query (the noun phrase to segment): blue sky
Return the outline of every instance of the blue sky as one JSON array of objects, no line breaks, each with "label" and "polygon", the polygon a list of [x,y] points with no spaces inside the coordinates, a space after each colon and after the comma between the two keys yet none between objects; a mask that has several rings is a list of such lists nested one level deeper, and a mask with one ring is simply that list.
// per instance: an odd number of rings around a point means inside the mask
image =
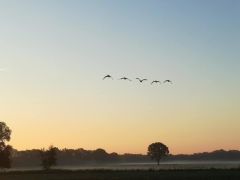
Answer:
[{"label": "blue sky", "polygon": [[[51,128],[61,118],[59,126],[55,132],[63,132],[65,123],[72,122],[72,126],[80,126],[85,123],[89,127],[103,121],[108,125],[100,124],[96,127],[103,131],[110,128],[115,130],[119,125],[130,137],[134,133],[125,127],[142,125],[141,130],[134,130],[140,134],[149,122],[152,126],[165,124],[165,128],[176,126],[175,132],[184,137],[184,128],[187,132],[186,137],[193,136],[196,126],[201,127],[199,134],[204,132],[208,135],[215,131],[217,121],[222,128],[217,131],[220,135],[223,130],[234,133],[226,139],[226,143],[239,134],[236,129],[239,124],[236,120],[240,118],[238,110],[240,106],[240,60],[240,11],[240,1],[234,0],[203,0],[159,1],[127,0],[119,1],[113,0],[89,1],[32,1],[28,0],[16,1],[6,0],[0,2],[0,50],[0,75],[1,101],[0,106],[2,110],[0,118],[10,124],[14,132],[26,131],[25,126],[30,123],[33,132],[40,126],[44,127],[47,122]],[[107,74],[111,74],[115,80],[125,76],[133,80],[138,77],[150,79],[147,83],[140,84],[136,81],[131,82],[105,81],[100,80]],[[144,143],[138,142],[138,149],[133,149],[132,152],[144,152],[145,146],[155,141],[160,134],[150,134]],[[12,141],[20,149],[35,147],[31,140],[22,146],[16,133]],[[164,80],[170,78],[174,85],[150,86],[152,80]],[[178,152],[183,152],[173,138],[165,140]],[[48,141],[34,145],[41,147],[50,143],[58,145],[57,136]],[[95,138],[86,142],[82,142],[84,147],[95,148]],[[115,149],[103,140],[113,132],[103,136],[102,145],[111,150]],[[119,152],[128,151],[128,145],[123,143],[119,148]],[[79,134],[76,128],[75,136],[83,136],[87,134]],[[227,144],[224,148],[234,148],[234,145]],[[70,147],[77,147],[79,144],[69,143]],[[193,144],[192,140],[188,139],[185,144]],[[182,126],[183,131],[176,130],[178,126]],[[60,147],[68,146],[59,142]],[[218,148],[217,144],[211,149]],[[120,136],[118,141],[123,141]],[[93,128],[94,133],[98,130]],[[133,144],[130,139],[128,143]]]}]

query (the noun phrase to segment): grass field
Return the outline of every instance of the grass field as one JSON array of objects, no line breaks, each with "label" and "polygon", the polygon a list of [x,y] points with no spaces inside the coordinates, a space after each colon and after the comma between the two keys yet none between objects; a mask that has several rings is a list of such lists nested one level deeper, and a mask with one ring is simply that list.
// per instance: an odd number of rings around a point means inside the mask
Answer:
[{"label": "grass field", "polygon": [[118,180],[153,180],[157,179],[166,180],[214,180],[240,180],[240,169],[192,169],[186,170],[188,169],[180,170],[153,170],[155,169],[141,170],[137,169],[131,170],[117,170],[97,169],[93,170],[52,170],[47,172],[41,171],[16,171],[4,172],[0,173],[0,179],[3,180],[111,180],[109,179]]}]

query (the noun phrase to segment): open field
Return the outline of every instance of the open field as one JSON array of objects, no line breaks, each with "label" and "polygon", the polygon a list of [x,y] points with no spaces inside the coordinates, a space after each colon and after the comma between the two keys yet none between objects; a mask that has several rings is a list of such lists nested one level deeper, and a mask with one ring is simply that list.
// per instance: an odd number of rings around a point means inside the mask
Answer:
[{"label": "open field", "polygon": [[[240,168],[240,162],[227,162],[229,163],[223,162],[201,162],[203,163],[197,162],[176,162],[174,163],[161,163],[160,165],[156,165],[156,163],[125,163],[113,164],[85,165],[81,165],[59,166],[53,167],[54,169],[69,170],[88,170],[86,169],[92,170],[99,169],[120,170],[137,170],[135,169],[144,170],[152,169],[159,170],[171,170],[178,169],[182,170],[187,169],[208,169],[212,168],[219,169],[229,169],[236,168],[234,169]],[[22,171],[37,170],[41,170],[41,166],[37,166],[33,167],[14,167],[8,170],[11,171]]]},{"label": "open field", "polygon": [[0,179],[3,180],[106,180],[110,179],[119,180],[136,180],[134,179],[143,180],[152,180],[156,179],[169,180],[212,180],[240,180],[240,169],[213,169],[203,170],[199,169],[199,170],[195,169],[175,170],[153,170],[155,169],[141,170],[137,169],[133,170],[117,170],[97,169],[94,170],[52,170],[47,172],[41,171],[14,171],[4,172],[0,173]]}]

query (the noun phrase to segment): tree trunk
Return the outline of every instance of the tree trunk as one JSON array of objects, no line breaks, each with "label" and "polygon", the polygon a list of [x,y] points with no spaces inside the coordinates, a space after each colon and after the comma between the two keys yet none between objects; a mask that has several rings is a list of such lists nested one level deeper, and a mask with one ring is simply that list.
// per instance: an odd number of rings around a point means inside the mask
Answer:
[{"label": "tree trunk", "polygon": [[161,160],[158,160],[158,166],[160,161]]}]

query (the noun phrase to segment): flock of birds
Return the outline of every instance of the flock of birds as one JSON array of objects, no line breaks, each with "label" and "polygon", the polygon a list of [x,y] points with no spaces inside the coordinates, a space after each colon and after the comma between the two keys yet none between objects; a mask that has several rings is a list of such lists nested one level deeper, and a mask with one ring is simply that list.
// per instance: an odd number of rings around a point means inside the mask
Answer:
[{"label": "flock of birds", "polygon": [[[101,80],[104,80],[106,78],[112,78],[112,80],[113,80],[112,76],[108,75],[107,75]],[[131,80],[125,77],[121,78],[117,80],[127,80],[131,81]],[[143,79],[135,78],[138,79],[141,84],[143,81],[147,81],[147,79]],[[153,80],[151,84],[155,83],[159,83],[162,84],[160,81],[156,80],[154,80],[154,82]],[[166,80],[162,83],[168,82],[172,84],[173,83],[169,80]]]}]

